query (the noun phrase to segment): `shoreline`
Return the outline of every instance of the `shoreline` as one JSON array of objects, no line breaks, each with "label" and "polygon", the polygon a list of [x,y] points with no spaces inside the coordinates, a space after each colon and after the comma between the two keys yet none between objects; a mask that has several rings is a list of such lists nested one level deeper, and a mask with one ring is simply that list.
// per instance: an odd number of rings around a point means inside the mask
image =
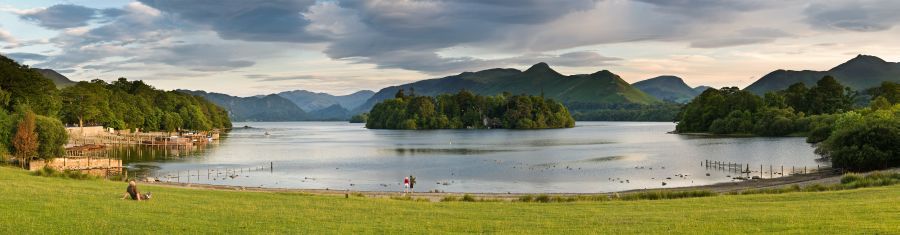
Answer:
[{"label": "shoreline", "polygon": [[[685,191],[708,191],[716,193],[726,193],[757,189],[778,188],[796,184],[802,186],[816,184],[823,184],[823,185],[840,183],[842,173],[833,169],[825,169],[822,171],[804,174],[800,174],[777,178],[767,179],[748,180],[736,182],[726,182],[707,185],[666,188],[639,189],[611,192],[585,193],[490,193],[468,192],[417,192],[405,194],[413,198],[423,198],[433,201],[439,201],[446,196],[457,196],[470,195],[478,198],[504,200],[514,200],[526,195],[573,196],[588,196],[625,194],[660,191],[674,192]],[[306,194],[332,196],[362,195],[366,197],[381,198],[404,196],[404,192],[394,191],[361,191],[318,189],[273,188],[261,187],[251,187],[220,185],[162,182],[141,182],[142,184],[169,187],[215,190],[265,192]],[[900,171],[900,168],[883,170],[885,171]]]}]

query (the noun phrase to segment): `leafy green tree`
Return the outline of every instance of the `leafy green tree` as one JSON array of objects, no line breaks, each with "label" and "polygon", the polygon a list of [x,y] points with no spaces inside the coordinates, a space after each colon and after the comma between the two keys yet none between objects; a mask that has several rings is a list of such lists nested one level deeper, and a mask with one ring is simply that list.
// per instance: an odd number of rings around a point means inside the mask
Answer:
[{"label": "leafy green tree", "polygon": [[194,105],[190,105],[182,108],[179,112],[179,114],[184,122],[183,126],[187,129],[191,130],[200,131],[204,131],[211,130],[212,128],[211,124],[199,107]]},{"label": "leafy green tree", "polygon": [[184,125],[180,115],[178,113],[170,112],[165,112],[162,119],[161,126],[161,130],[169,132],[173,132],[178,130]]},{"label": "leafy green tree", "polygon": [[86,120],[95,123],[101,119],[103,114],[109,114],[109,108],[110,92],[104,87],[105,83],[101,82],[79,82],[72,86],[67,87],[62,90],[62,94],[64,105],[61,111],[62,119],[68,121],[74,121],[78,123],[81,128]]},{"label": "leafy green tree", "polygon": [[893,104],[900,103],[900,84],[888,81],[884,81],[879,87],[873,88],[869,93],[873,96],[873,100],[879,97],[885,98],[889,103]]},{"label": "leafy green tree", "polygon": [[36,132],[39,137],[37,153],[37,157],[48,161],[56,157],[64,156],[65,152],[64,146],[68,140],[68,135],[61,121],[54,118],[43,116],[36,116]]},{"label": "leafy green tree", "polygon": [[51,116],[57,116],[62,103],[59,97],[59,92],[52,81],[46,78],[39,73],[4,56],[0,56],[0,89],[9,94],[9,97],[4,108],[8,111],[15,111],[14,108],[19,105],[26,105],[37,114]]},{"label": "leafy green tree", "polygon": [[0,109],[6,109],[6,108],[9,103],[11,94],[8,92],[2,90],[2,87],[0,87]]},{"label": "leafy green tree", "polygon": [[809,90],[804,83],[796,83],[789,86],[786,90],[779,92],[784,95],[786,105],[794,108],[795,110],[805,112],[808,110],[809,103],[807,99],[807,94]]},{"label": "leafy green tree", "polygon": [[838,113],[848,111],[852,108],[853,100],[851,92],[831,76],[825,76],[817,82],[816,86],[810,89],[806,96],[807,104],[808,106],[806,110],[808,114],[817,114]]},{"label": "leafy green tree", "polygon": [[817,146],[816,152],[831,159],[833,167],[846,169],[854,171],[862,171],[887,168],[900,166],[900,140],[900,105],[895,105],[889,108],[876,110],[872,109],[863,109],[858,112],[852,111],[840,115],[835,122],[831,135],[824,141]]},{"label": "leafy green tree", "polygon": [[574,121],[567,109],[560,103],[535,96],[509,96],[508,93],[496,96],[484,96],[476,95],[466,90],[462,90],[456,94],[443,94],[436,97],[409,95],[397,95],[402,98],[389,99],[375,105],[368,115],[365,127],[373,129],[446,129],[469,128],[526,128],[530,129],[574,127]]}]

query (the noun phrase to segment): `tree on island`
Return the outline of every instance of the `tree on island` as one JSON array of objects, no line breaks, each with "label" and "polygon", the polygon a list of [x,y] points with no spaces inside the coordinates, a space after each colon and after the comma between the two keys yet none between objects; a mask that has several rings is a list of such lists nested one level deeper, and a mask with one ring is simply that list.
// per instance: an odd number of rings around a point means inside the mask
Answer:
[{"label": "tree on island", "polygon": [[424,96],[418,96],[411,92],[408,96],[405,91],[401,90],[396,93],[395,99],[389,99],[375,105],[368,115],[366,127],[372,129],[441,129],[486,128],[532,129],[555,128],[566,128],[574,126],[574,121],[567,109],[561,103],[537,96],[513,95],[506,93],[495,96],[481,96],[465,90],[460,91],[456,94],[443,94],[436,97]]}]

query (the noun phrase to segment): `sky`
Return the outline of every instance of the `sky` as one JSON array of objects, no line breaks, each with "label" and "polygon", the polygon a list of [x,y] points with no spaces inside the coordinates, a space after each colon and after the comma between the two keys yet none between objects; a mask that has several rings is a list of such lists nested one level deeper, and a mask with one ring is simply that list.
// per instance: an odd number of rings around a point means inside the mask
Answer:
[{"label": "sky", "polygon": [[51,68],[78,82],[95,79],[112,80],[121,77],[142,80],[158,88],[202,90],[247,96],[300,89],[342,95],[365,89],[376,90],[393,85],[497,67],[523,69],[542,61],[564,74],[581,74],[609,70],[631,83],[661,75],[681,76],[690,86],[745,86],[775,69],[827,70],[860,54],[874,55],[889,61],[900,61],[900,0],[803,1],[799,0],[728,1],[710,0],[417,0],[193,0],[106,0],[100,1],[0,0],[0,53],[32,67]]}]

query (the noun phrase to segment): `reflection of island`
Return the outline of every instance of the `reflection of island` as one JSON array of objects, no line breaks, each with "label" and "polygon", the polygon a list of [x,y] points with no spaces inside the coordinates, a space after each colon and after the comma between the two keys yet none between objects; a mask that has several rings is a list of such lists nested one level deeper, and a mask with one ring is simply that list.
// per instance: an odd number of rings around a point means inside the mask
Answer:
[{"label": "reflection of island", "polygon": [[530,129],[569,128],[574,127],[575,122],[569,113],[568,109],[560,103],[540,96],[514,95],[507,93],[495,96],[480,96],[464,90],[456,94],[443,94],[436,97],[408,95],[401,89],[396,95],[394,99],[389,99],[375,105],[368,115],[366,127],[372,129],[483,129],[501,128],[506,129]]}]

